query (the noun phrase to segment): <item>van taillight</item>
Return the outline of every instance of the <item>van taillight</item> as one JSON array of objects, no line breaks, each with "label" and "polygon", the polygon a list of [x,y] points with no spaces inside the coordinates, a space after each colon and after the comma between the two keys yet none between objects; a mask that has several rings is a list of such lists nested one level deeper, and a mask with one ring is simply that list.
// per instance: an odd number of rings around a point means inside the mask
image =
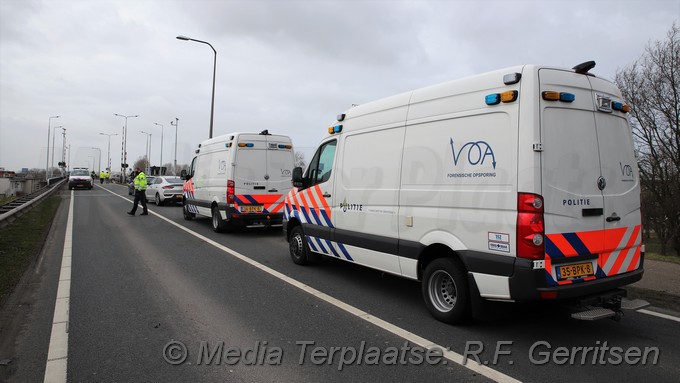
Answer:
[{"label": "van taillight", "polygon": [[545,250],[544,249],[544,218],[543,199],[540,195],[528,193],[518,193],[517,238],[517,257],[536,260],[540,259],[544,259]]},{"label": "van taillight", "polygon": [[226,200],[227,204],[232,204],[234,203],[235,195],[235,184],[233,180],[228,180],[227,183],[227,187]]}]

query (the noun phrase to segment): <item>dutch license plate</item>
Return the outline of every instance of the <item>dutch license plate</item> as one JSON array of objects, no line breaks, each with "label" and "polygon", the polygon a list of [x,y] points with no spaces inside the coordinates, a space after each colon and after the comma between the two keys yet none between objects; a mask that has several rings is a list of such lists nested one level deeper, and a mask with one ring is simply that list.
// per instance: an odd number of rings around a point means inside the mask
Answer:
[{"label": "dutch license plate", "polygon": [[261,213],[263,210],[263,206],[261,205],[249,205],[245,206],[241,206],[240,209],[242,213]]},{"label": "dutch license plate", "polygon": [[175,197],[179,199],[183,198],[182,197],[182,194],[176,194]]},{"label": "dutch license plate", "polygon": [[584,263],[568,265],[560,266],[557,267],[556,270],[558,280],[562,280],[590,276],[595,275],[592,267],[592,263],[588,263]]}]

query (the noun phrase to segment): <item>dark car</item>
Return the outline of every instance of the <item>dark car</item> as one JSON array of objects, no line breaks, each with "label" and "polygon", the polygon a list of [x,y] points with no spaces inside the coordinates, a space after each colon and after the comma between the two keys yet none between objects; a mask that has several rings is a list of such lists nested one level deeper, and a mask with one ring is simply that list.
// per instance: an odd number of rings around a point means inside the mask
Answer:
[{"label": "dark car", "polygon": [[68,185],[70,190],[77,188],[86,189],[92,189],[93,187],[91,175],[87,169],[74,169],[70,172]]}]

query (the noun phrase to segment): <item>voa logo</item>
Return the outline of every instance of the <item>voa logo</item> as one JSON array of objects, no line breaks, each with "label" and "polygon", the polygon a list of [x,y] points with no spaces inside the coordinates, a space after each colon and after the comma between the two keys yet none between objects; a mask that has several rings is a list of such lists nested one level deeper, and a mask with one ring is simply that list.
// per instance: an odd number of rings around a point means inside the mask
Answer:
[{"label": "voa logo", "polygon": [[478,165],[482,165],[490,163],[494,170],[496,167],[496,159],[492,148],[486,141],[475,141],[467,142],[456,148],[456,144],[453,138],[451,138],[450,142],[453,158],[454,165],[458,166],[458,163],[462,161],[474,166]]}]

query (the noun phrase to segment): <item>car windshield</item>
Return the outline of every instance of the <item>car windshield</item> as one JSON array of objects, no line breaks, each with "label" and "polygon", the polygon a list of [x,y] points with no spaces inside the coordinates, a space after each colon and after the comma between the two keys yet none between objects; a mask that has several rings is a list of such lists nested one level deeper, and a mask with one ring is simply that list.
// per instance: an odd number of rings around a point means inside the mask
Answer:
[{"label": "car windshield", "polygon": [[86,170],[80,169],[76,169],[71,172],[71,176],[90,176],[90,173]]},{"label": "car windshield", "polygon": [[184,182],[178,177],[165,177],[164,180],[168,183],[174,184],[176,183],[180,184]]}]

